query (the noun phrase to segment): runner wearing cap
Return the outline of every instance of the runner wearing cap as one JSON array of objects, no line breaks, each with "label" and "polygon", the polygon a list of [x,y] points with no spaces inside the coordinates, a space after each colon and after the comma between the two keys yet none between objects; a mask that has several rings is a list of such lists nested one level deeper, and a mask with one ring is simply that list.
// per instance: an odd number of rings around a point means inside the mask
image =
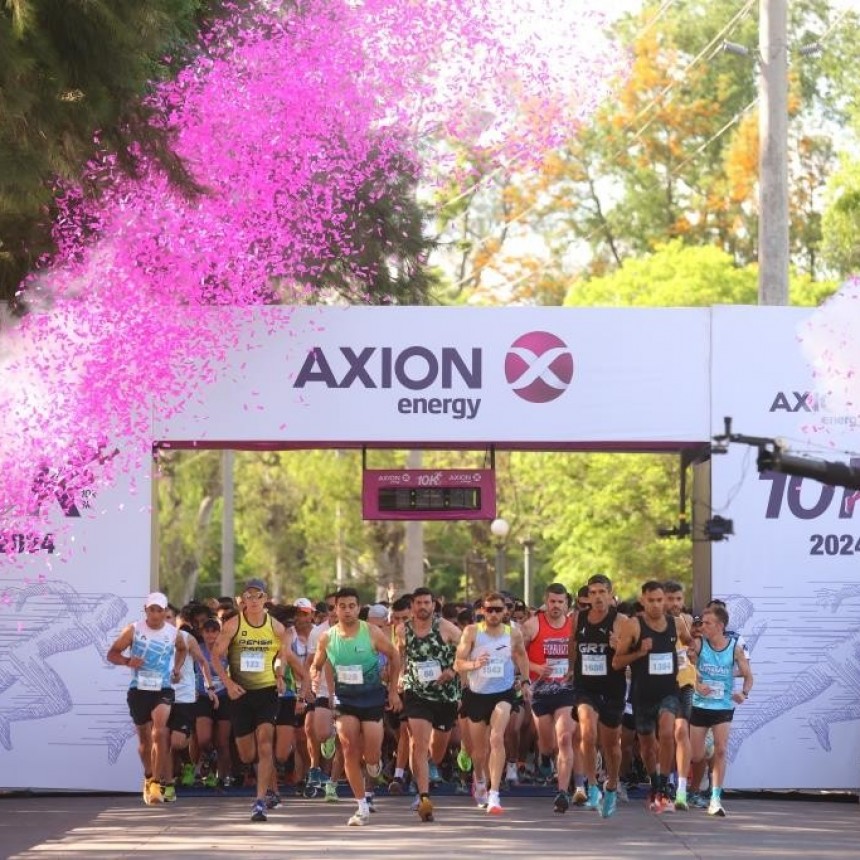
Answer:
[{"label": "runner wearing cap", "polygon": [[[381,630],[359,619],[359,597],[356,589],[344,588],[336,593],[337,623],[321,635],[311,668],[312,675],[317,678],[327,664],[331,667],[337,699],[336,726],[344,756],[346,775],[358,805],[357,811],[348,821],[349,826],[363,826],[369,822],[370,808],[366,797],[362,758],[368,775],[372,780],[379,776],[383,728],[383,715],[386,702],[394,711],[402,708],[397,689],[400,673],[400,658],[397,650]],[[388,691],[382,683],[378,656],[381,652],[389,661]]]},{"label": "runner wearing cap", "polygon": [[[266,611],[265,602],[267,595],[265,583],[259,579],[250,579],[243,588],[241,612],[225,622],[212,650],[212,664],[224,684],[231,703],[231,722],[240,759],[246,764],[256,763],[257,796],[252,809],[251,820],[257,822],[267,821],[266,809],[278,806],[279,798],[270,789],[275,768],[273,750],[274,729],[279,709],[279,694],[285,689],[284,670],[288,664],[297,677],[304,679],[306,674],[303,665],[290,648],[286,628]],[[226,655],[229,666],[229,676],[224,669],[220,658]],[[276,670],[275,661],[280,657],[280,665]]]},{"label": "runner wearing cap", "polygon": [[129,667],[133,672],[127,696],[129,709],[138,737],[138,750],[144,772],[143,800],[148,805],[163,802],[166,788],[172,785],[172,762],[168,722],[175,696],[173,684],[179,680],[180,668],[188,651],[185,641],[177,636],[177,629],[166,621],[167,598],[162,592],[151,592],[144,602],[145,618],[125,627],[108,651],[106,657],[111,664]]}]

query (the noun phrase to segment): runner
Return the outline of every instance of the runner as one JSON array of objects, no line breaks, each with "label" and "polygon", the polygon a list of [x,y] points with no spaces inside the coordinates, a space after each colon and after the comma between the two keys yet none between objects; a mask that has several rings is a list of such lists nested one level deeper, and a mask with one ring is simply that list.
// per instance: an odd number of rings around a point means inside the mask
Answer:
[{"label": "runner", "polygon": [[144,770],[143,800],[148,805],[164,802],[166,788],[172,785],[172,763],[168,722],[175,695],[172,684],[179,680],[181,666],[187,653],[185,640],[177,636],[176,628],[166,622],[167,598],[162,592],[152,592],[146,599],[144,605],[145,618],[126,626],[107,652],[106,659],[114,665],[128,666],[133,672],[127,696],[129,710],[137,732],[139,754]]},{"label": "runner", "polygon": [[[229,702],[225,686],[212,665],[211,651],[221,630],[221,625],[217,618],[210,618],[202,624],[203,641],[199,644],[201,651],[208,664],[214,690],[217,695],[217,703],[213,702],[206,689],[203,674],[197,675],[197,707],[195,728],[199,752],[198,764],[195,776],[208,787],[215,787],[220,779],[222,785],[229,786],[232,766]],[[214,770],[212,765],[213,753],[217,756],[217,764]],[[226,658],[222,658],[222,666],[227,667]]]},{"label": "runner", "polygon": [[[678,675],[680,710],[675,721],[675,737],[677,781],[674,803],[674,808],[679,811],[688,810],[687,779],[691,762],[690,719],[693,699],[693,689],[696,679],[696,669],[688,655],[688,647],[680,636],[677,645]],[[691,641],[692,617],[684,611],[684,588],[680,583],[671,580],[664,583],[667,610],[686,631],[687,635],[686,641]]]},{"label": "runner", "polygon": [[[571,639],[571,649],[575,656],[574,672],[577,708],[585,773],[588,779],[588,800],[585,807],[598,810],[603,818],[610,817],[616,811],[621,753],[621,727],[625,704],[626,684],[625,669],[614,667],[615,645],[628,618],[615,609],[611,580],[606,575],[598,574],[589,578],[587,598],[589,609],[578,611]],[[597,779],[597,748],[602,751],[606,779],[602,799]]]},{"label": "runner", "polygon": [[[400,674],[400,655],[389,639],[378,629],[359,619],[359,594],[354,588],[343,588],[334,595],[338,622],[321,636],[311,667],[312,676],[317,679],[327,664],[331,666],[337,700],[336,727],[343,751],[346,774],[358,806],[357,811],[348,821],[349,826],[362,826],[369,823],[370,809],[366,795],[362,759],[370,779],[377,779],[381,770],[380,760],[383,735],[383,715],[386,702],[394,711],[403,707],[397,690]],[[387,695],[380,678],[379,652],[389,659],[389,679]]]},{"label": "runner", "polygon": [[433,806],[429,796],[430,784],[429,758],[438,767],[446,754],[451,733],[455,725],[460,697],[459,678],[453,667],[461,632],[454,623],[434,617],[434,597],[430,589],[421,587],[415,590],[412,597],[412,618],[397,626],[395,633],[397,645],[403,662],[403,713],[407,720],[411,738],[410,755],[411,770],[418,789],[417,814],[422,821],[433,821]]},{"label": "runner", "polygon": [[[730,620],[724,607],[715,606],[704,611],[702,615],[702,638],[697,640],[693,646],[698,655],[697,663],[698,681],[696,685],[691,716],[691,731],[694,783],[697,787],[702,780],[705,754],[705,737],[709,727],[713,732],[714,746],[711,795],[708,810],[709,815],[722,817],[726,815],[721,799],[726,769],[726,752],[735,706],[746,701],[753,687],[753,676],[749,661],[737,636],[727,636],[726,629]],[[744,683],[741,690],[733,693],[734,668],[736,664]]]},{"label": "runner", "polygon": [[573,619],[568,616],[569,602],[567,588],[559,583],[552,583],[546,589],[544,596],[544,608],[523,623],[522,634],[529,661],[529,676],[532,686],[531,706],[538,737],[538,752],[543,770],[551,769],[550,759],[557,752],[557,793],[553,806],[554,813],[565,813],[570,805],[569,789],[574,766],[574,744],[578,740],[577,727],[572,712],[576,702],[569,662],[569,647],[573,637]]},{"label": "runner", "polygon": [[[516,669],[521,673],[523,694],[526,701],[531,701],[528,659],[520,630],[502,623],[505,607],[503,595],[488,591],[482,602],[483,621],[466,627],[460,641],[454,666],[455,672],[468,672],[468,689],[463,691],[463,709],[468,721],[475,780],[475,800],[480,808],[486,806],[488,814],[501,814],[503,810],[500,802],[499,791],[505,763],[504,735],[516,694],[514,687]],[[489,776],[489,793],[486,787]]]},{"label": "runner", "polygon": [[[252,808],[251,821],[264,823],[267,819],[266,810],[277,807],[281,801],[270,788],[275,768],[273,747],[275,727],[279,709],[279,695],[285,690],[284,671],[288,664],[296,676],[303,680],[305,673],[303,665],[290,648],[286,628],[265,610],[266,586],[261,579],[251,579],[244,586],[240,613],[225,622],[212,650],[212,664],[225,687],[230,700],[231,719],[236,746],[241,761],[248,765],[256,762],[256,799]],[[222,659],[226,655],[229,666],[229,676],[224,669]],[[276,658],[280,658],[280,667],[275,668]]]},{"label": "runner", "polygon": [[621,670],[630,664],[631,670],[633,710],[642,758],[651,778],[650,808],[658,814],[675,809],[667,795],[666,787],[674,753],[674,722],[680,710],[677,651],[678,640],[687,634],[678,630],[673,616],[667,616],[665,609],[665,594],[661,582],[651,580],[642,585],[641,600],[644,610],[641,616],[629,618],[622,627],[612,664],[614,669]]}]

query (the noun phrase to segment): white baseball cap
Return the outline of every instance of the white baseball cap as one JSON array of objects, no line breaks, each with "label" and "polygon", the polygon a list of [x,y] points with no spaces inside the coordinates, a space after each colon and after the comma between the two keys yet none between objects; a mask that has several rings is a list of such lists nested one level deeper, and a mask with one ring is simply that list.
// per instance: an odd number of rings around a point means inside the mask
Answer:
[{"label": "white baseball cap", "polygon": [[300,610],[312,612],[315,611],[315,607],[313,603],[310,599],[302,597],[296,600],[294,604],[295,608]]},{"label": "white baseball cap", "polygon": [[157,606],[163,609],[168,608],[168,599],[164,593],[155,591],[149,594],[145,601],[144,606],[146,608],[153,606]]}]

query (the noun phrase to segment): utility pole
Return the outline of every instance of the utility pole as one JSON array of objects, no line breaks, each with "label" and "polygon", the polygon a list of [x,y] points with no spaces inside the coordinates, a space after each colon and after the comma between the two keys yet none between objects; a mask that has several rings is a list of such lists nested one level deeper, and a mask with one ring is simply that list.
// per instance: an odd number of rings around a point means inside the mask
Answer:
[{"label": "utility pole", "polygon": [[234,500],[234,451],[227,449],[221,451],[222,494],[223,500],[221,530],[221,552],[222,556],[221,573],[221,595],[235,595],[235,567]]},{"label": "utility pole", "polygon": [[760,156],[759,161],[759,305],[787,305],[789,273],[789,209],[787,152],[788,134],[787,7],[787,0],[759,0],[759,52],[760,56],[759,107]]}]

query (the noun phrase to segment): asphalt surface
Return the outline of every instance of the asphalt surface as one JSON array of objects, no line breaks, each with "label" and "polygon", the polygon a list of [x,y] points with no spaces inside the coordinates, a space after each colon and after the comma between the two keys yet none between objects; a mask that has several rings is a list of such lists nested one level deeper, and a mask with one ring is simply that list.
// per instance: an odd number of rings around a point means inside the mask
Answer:
[{"label": "asphalt surface", "polygon": [[799,858],[819,860],[856,860],[860,855],[860,808],[856,803],[726,797],[727,818],[711,818],[702,809],[657,816],[647,810],[641,798],[622,805],[612,819],[603,820],[594,812],[576,809],[560,816],[552,813],[550,797],[503,796],[504,814],[493,817],[476,808],[468,797],[448,796],[436,798],[436,821],[422,824],[410,810],[410,798],[380,797],[369,827],[346,827],[355,804],[343,798],[334,805],[319,799],[290,798],[263,823],[250,823],[250,797],[184,796],[174,805],[146,807],[138,796],[53,795],[0,797],[0,857],[18,860],[91,858],[209,858],[228,855],[233,860],[285,857],[309,860],[328,857],[412,860],[575,856],[579,860],[590,858],[720,858]]}]

